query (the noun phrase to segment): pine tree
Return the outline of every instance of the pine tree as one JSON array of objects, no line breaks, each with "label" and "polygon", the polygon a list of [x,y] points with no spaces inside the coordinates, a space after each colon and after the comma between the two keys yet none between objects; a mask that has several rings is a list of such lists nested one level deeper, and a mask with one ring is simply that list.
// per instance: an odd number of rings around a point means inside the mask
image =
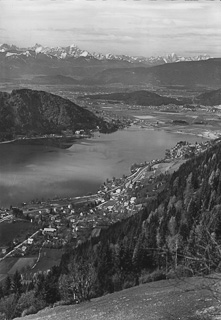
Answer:
[{"label": "pine tree", "polygon": [[19,272],[16,270],[15,274],[13,276],[11,286],[12,292],[18,295],[20,295],[22,290],[21,276]]},{"label": "pine tree", "polygon": [[6,296],[10,294],[11,292],[11,286],[12,282],[10,277],[8,276],[7,276],[4,282],[3,286],[3,290],[4,296]]}]

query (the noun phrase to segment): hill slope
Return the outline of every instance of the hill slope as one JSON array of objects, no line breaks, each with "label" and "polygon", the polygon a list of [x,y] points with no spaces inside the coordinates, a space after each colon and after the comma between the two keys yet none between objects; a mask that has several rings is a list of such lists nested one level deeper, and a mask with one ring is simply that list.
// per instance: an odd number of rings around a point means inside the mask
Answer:
[{"label": "hill slope", "polygon": [[70,77],[66,76],[58,75],[54,75],[56,76],[38,76],[34,77],[31,81],[31,83],[38,84],[42,84],[57,85],[61,85],[65,84],[69,85],[78,84],[78,81]]},{"label": "hill slope", "polygon": [[197,104],[198,103],[199,103],[203,105],[220,105],[221,103],[221,89],[219,89],[217,90],[209,91],[202,94],[196,97]]},{"label": "hill slope", "polygon": [[110,69],[102,71],[92,78],[87,80],[86,83],[91,84],[95,83],[100,84],[118,83],[127,84],[134,84],[160,85],[167,86],[171,85],[194,86],[208,86],[216,88],[220,86],[221,78],[221,59],[210,59],[205,61],[199,61],[183,62],[173,63],[147,68],[140,67],[131,69],[127,68],[119,69]]},{"label": "hill slope", "polygon": [[11,94],[0,92],[0,132],[2,136],[5,134],[27,134],[34,131],[40,134],[47,133],[58,133],[65,129],[70,129],[74,130],[81,129],[95,129],[98,125],[105,126],[106,123],[89,111],[79,106],[68,100],[52,94],[42,91],[38,91],[27,89],[22,89],[20,90],[13,90]]},{"label": "hill slope", "polygon": [[90,302],[72,306],[63,306],[44,310],[35,315],[32,315],[16,319],[37,320],[58,320],[62,319],[71,320],[89,320],[93,319],[100,320],[153,320],[162,319],[166,320],[178,319],[182,320],[193,319],[192,317],[203,309],[212,305],[215,300],[212,292],[202,288],[212,282],[208,280],[197,278],[193,278],[183,281],[173,280],[163,281],[147,284],[132,288],[96,299]]},{"label": "hill slope", "polygon": [[120,93],[102,94],[83,96],[92,99],[110,100],[119,101],[123,101],[126,103],[131,104],[146,105],[153,105],[158,106],[164,104],[180,104],[183,102],[176,99],[167,97],[164,97],[152,92],[144,90],[140,90],[142,91],[137,91],[124,93]]}]

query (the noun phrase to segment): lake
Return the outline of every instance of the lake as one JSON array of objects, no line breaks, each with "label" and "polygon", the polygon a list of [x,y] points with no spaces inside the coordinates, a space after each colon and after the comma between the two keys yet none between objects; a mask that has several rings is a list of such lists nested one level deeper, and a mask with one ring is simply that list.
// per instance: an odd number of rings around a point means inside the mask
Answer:
[{"label": "lake", "polygon": [[97,188],[108,178],[116,177],[120,177],[124,174],[128,175],[132,164],[163,157],[165,153],[165,149],[173,147],[178,141],[185,140],[193,143],[202,141],[206,139],[190,135],[170,133],[162,131],[142,129],[134,126],[127,129],[110,134],[97,134],[93,139],[81,140],[73,145],[68,149],[60,149],[52,147],[27,145],[0,144],[0,207],[7,207],[11,205],[16,205],[34,199],[46,199],[58,196],[76,196],[96,192]]}]

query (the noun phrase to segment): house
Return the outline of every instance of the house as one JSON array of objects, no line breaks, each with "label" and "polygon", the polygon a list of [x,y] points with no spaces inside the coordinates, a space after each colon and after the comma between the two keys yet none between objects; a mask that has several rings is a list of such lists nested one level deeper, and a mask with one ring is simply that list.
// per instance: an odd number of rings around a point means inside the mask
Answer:
[{"label": "house", "polygon": [[4,246],[0,248],[0,250],[2,254],[6,254],[9,248],[9,247]]},{"label": "house", "polygon": [[28,247],[23,245],[21,248],[22,252],[25,252],[27,248]]},{"label": "house", "polygon": [[84,130],[80,129],[82,130],[79,130],[75,131],[75,134],[78,135],[83,135],[85,133]]},{"label": "house", "polygon": [[132,204],[134,204],[136,199],[136,197],[131,197],[130,202]]},{"label": "house", "polygon": [[53,228],[49,228],[51,227],[47,228],[44,228],[42,232],[43,235],[45,235],[45,234],[54,236],[56,233],[57,229]]},{"label": "house", "polygon": [[33,244],[34,239],[32,238],[28,238],[27,243],[31,245],[32,244]]}]

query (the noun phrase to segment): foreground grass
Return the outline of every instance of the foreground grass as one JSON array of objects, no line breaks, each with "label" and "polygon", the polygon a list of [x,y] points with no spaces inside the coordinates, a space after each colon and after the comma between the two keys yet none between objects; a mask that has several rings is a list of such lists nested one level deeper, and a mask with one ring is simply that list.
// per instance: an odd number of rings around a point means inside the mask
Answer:
[{"label": "foreground grass", "polygon": [[94,299],[88,302],[77,305],[67,306],[61,306],[53,308],[48,308],[39,312],[38,314],[27,316],[21,319],[27,320],[31,319],[36,320],[58,320],[62,319],[69,320],[156,320],[178,320],[219,319],[213,317],[215,308],[219,303],[218,299],[220,294],[216,291],[219,278],[212,279],[198,278],[193,278],[174,280],[164,280],[145,284],[118,292]]}]

